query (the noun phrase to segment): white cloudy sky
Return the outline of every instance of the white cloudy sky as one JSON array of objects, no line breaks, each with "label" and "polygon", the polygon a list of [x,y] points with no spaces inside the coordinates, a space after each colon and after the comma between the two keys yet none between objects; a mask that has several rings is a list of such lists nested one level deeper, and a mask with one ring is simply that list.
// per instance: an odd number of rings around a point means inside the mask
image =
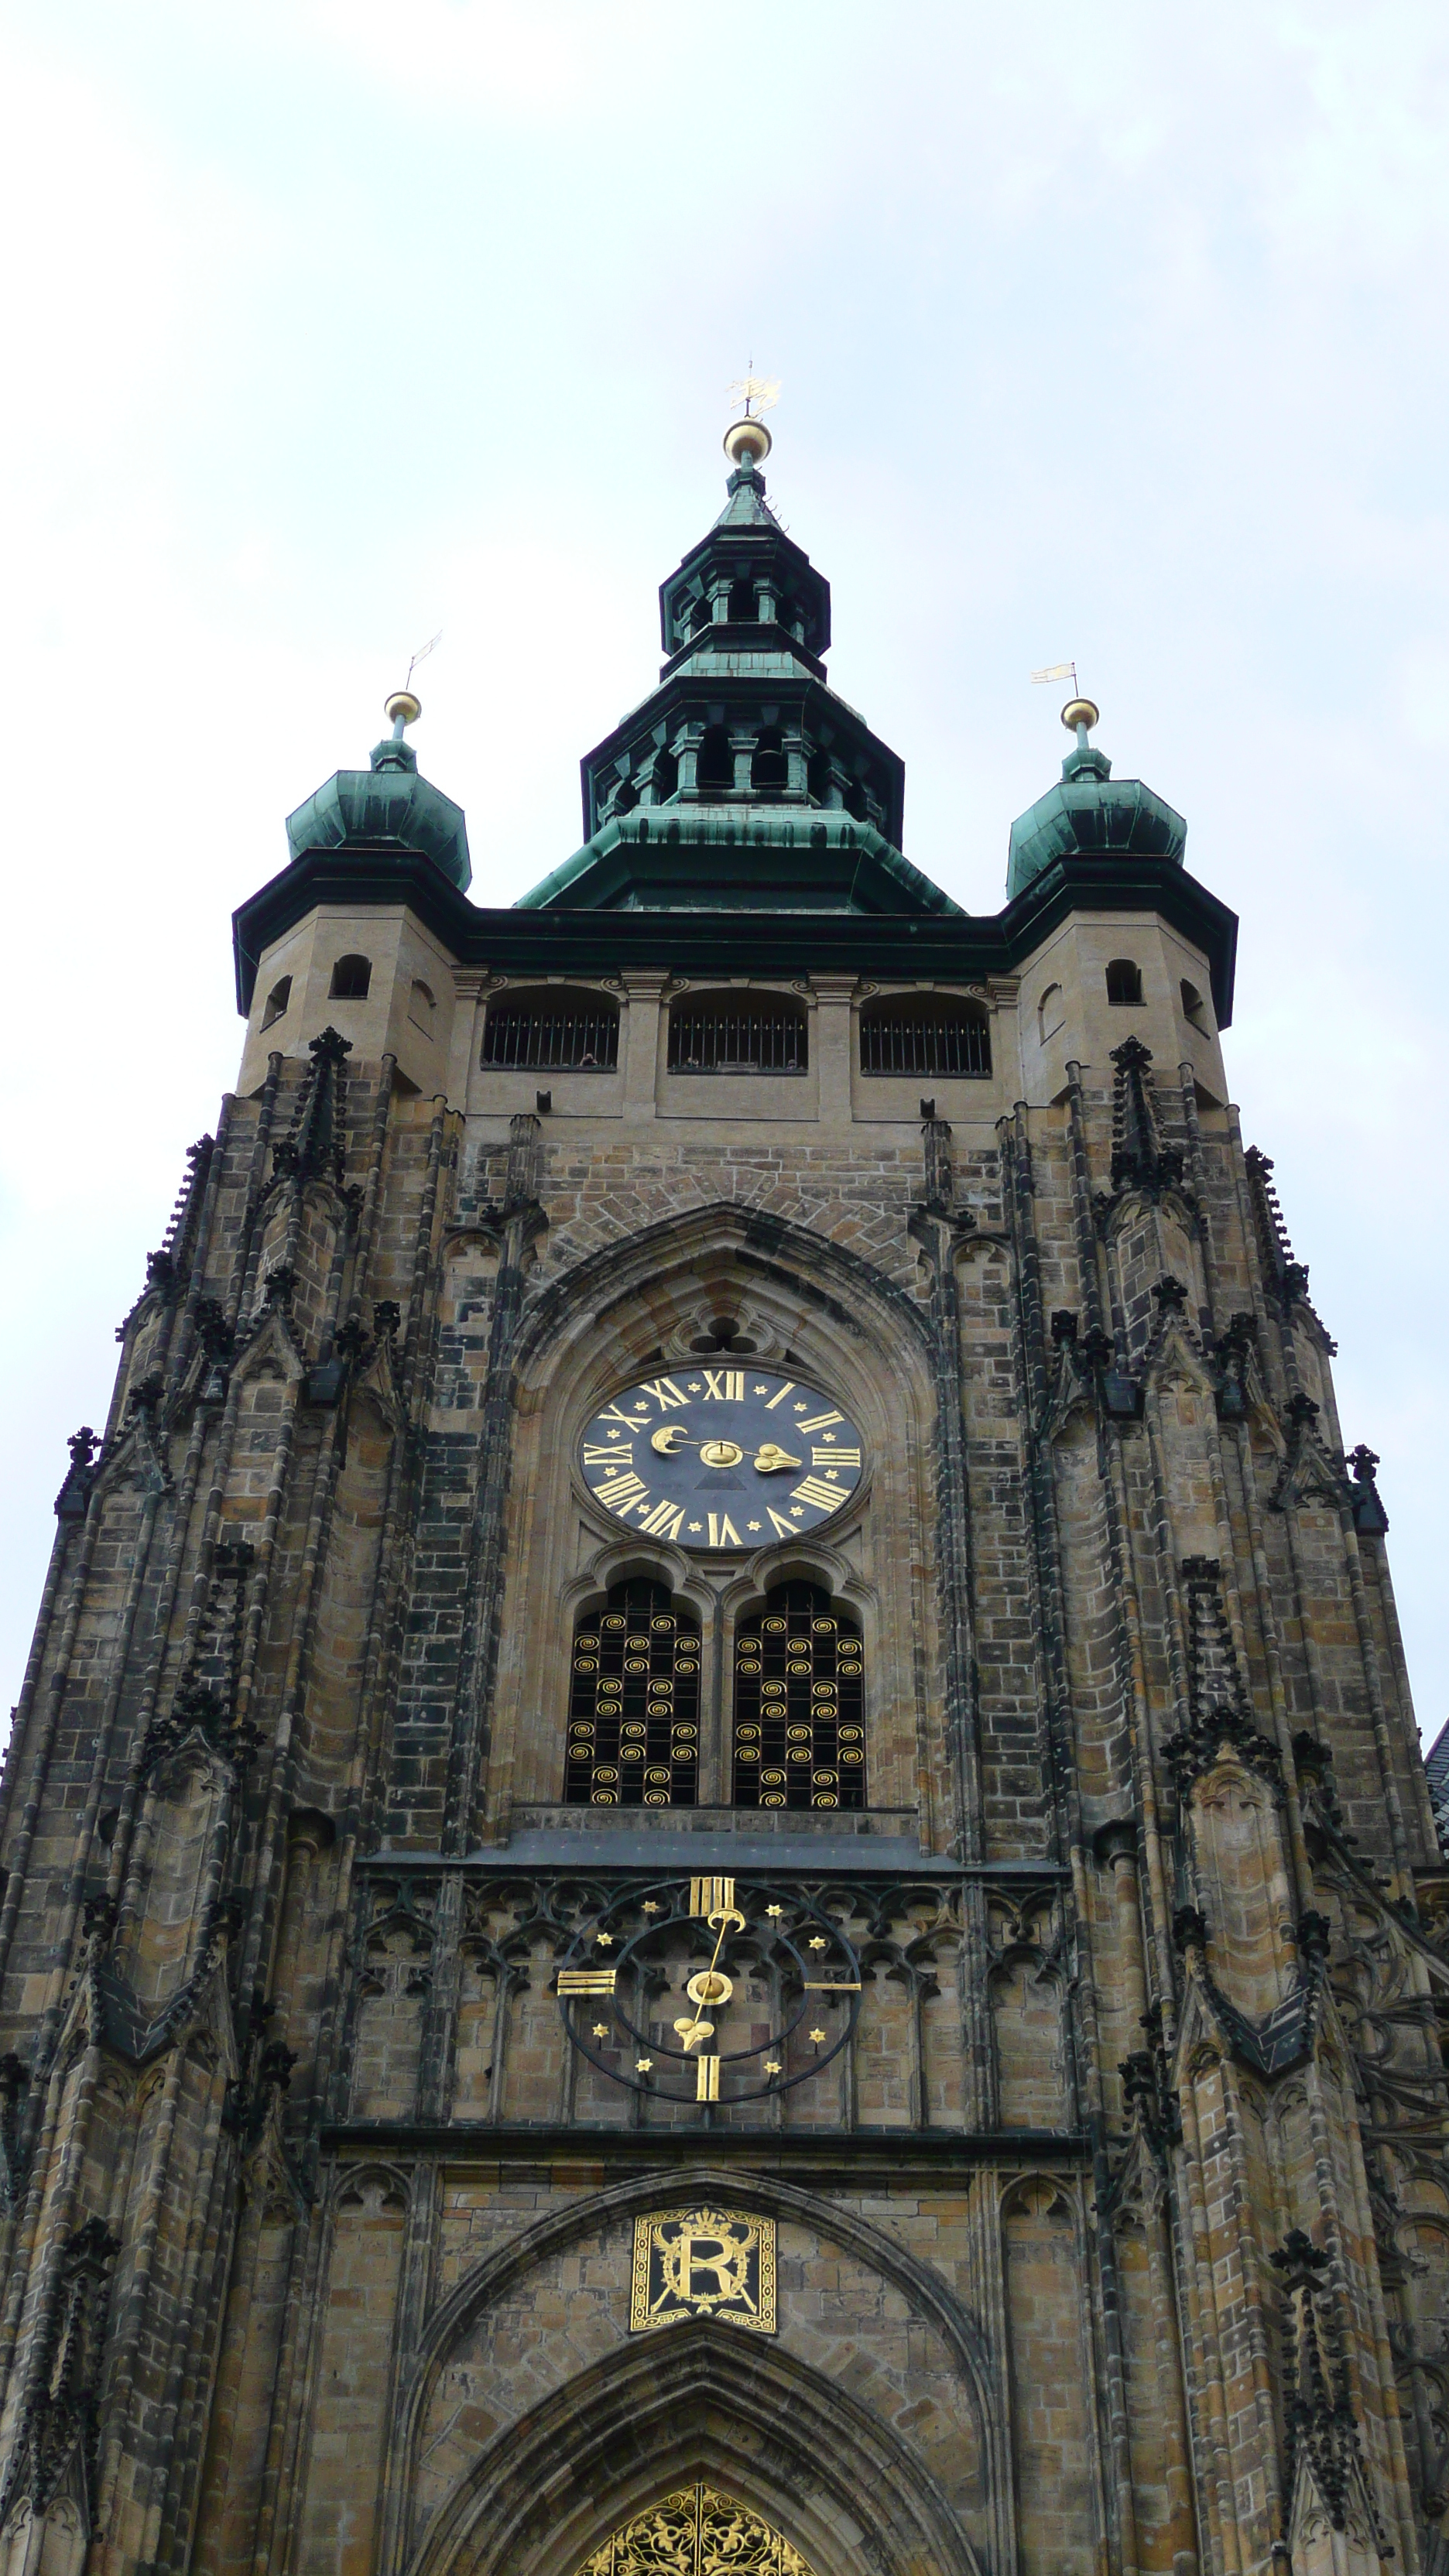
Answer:
[{"label": "white cloudy sky", "polygon": [[835,587],[834,682],[907,759],[907,852],[972,909],[1000,904],[1009,822],[1057,773],[1056,693],[1026,685],[1032,666],[1075,654],[1120,773],[1144,775],[1190,818],[1189,864],[1244,917],[1230,1072],[1248,1138],[1273,1154],[1294,1243],[1336,1334],[1345,1435],[1379,1448],[1404,1623],[1426,1731],[1444,1722],[1449,1593],[1437,1564],[1446,1406],[1444,769],[1449,727],[1445,440],[1448,27],[1428,0],[1165,9],[1159,1],[795,0],[735,11],[684,0],[50,0],[46,9],[0,6],[0,219],[8,251],[0,434],[9,1114],[0,1127],[4,1381],[0,1708],[18,1689],[69,1429],[105,1415],[118,1321],[237,1057],[228,915],[285,858],[282,817],[333,768],[364,756],[411,649],[442,625],[418,741],[426,771],[467,807],[479,899],[506,902],[577,845],[577,756],[650,684],[657,661],[655,586],[719,506],[721,390],[750,360],[784,378],[771,495]]}]

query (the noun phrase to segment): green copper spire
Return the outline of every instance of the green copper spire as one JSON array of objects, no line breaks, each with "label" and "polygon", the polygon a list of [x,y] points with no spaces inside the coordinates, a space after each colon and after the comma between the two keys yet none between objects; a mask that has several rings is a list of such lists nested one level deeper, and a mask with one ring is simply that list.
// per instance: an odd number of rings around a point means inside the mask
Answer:
[{"label": "green copper spire", "polygon": [[584,846],[523,899],[524,907],[948,913],[959,909],[901,856],[905,767],[827,683],[823,658],[830,644],[830,585],[773,515],[761,467],[771,439],[760,420],[735,422],[724,441],[731,464],[721,515],[659,590],[663,663],[658,687],[582,761]]},{"label": "green copper spire", "polygon": [[385,704],[393,731],[371,751],[369,771],[339,771],[289,816],[286,826],[291,857],[295,860],[307,849],[349,845],[417,851],[430,858],[461,892],[472,882],[465,816],[461,808],[417,772],[417,756],[404,737],[405,728],[421,714],[421,702],[408,690],[394,693]]},{"label": "green copper spire", "polygon": [[1064,706],[1061,721],[1075,737],[1075,746],[1062,763],[1062,782],[1036,801],[1011,827],[1007,886],[1008,900],[1015,897],[1056,860],[1065,856],[1108,857],[1119,853],[1152,856],[1182,864],[1187,828],[1185,820],[1141,780],[1112,781],[1112,762],[1088,740],[1100,712],[1090,700],[1077,697]]}]

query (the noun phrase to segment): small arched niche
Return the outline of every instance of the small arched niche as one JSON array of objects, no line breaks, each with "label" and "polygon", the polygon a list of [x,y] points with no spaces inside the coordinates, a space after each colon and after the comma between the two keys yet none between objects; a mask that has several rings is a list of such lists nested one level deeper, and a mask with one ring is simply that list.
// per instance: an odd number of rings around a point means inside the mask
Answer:
[{"label": "small arched niche", "polygon": [[1109,1005],[1117,1007],[1142,1007],[1144,998],[1141,967],[1134,961],[1123,957],[1108,962],[1105,971],[1106,994]]},{"label": "small arched niche", "polygon": [[927,1076],[949,1078],[989,1078],[992,1069],[989,1018],[983,1006],[951,994],[891,994],[865,1004],[860,1014],[860,1069],[866,1075]]},{"label": "small arched niche", "polygon": [[1183,978],[1180,985],[1180,990],[1183,1013],[1190,1024],[1204,1034],[1212,1035],[1211,1023],[1205,998],[1199,989],[1190,980]]},{"label": "small arched niche", "polygon": [[349,954],[338,958],[333,967],[329,989],[329,999],[362,1000],[368,998],[372,969],[371,960],[360,954]]},{"label": "small arched niche", "polygon": [[408,1014],[410,1022],[425,1033],[431,1036],[436,1005],[436,999],[430,987],[422,979],[414,979],[410,989]]},{"label": "small arched niche", "polygon": [[1038,1029],[1040,1042],[1045,1043],[1057,1034],[1065,1023],[1066,1014],[1064,990],[1058,982],[1046,987],[1038,1006]]},{"label": "small arched niche", "polygon": [[618,1062],[619,1011],[616,1004],[604,994],[584,988],[548,987],[534,990],[508,989],[490,1000],[485,1021],[480,1062],[484,1069],[566,1070],[590,1073],[615,1070]]},{"label": "small arched niche", "polygon": [[267,997],[259,1028],[266,1030],[285,1015],[290,1003],[293,979],[288,975],[281,978],[272,988]]},{"label": "small arched niche", "polygon": [[671,1073],[804,1074],[808,1063],[807,1014],[803,1005],[786,994],[739,991],[689,993],[674,1004],[669,1019],[667,1067]]}]

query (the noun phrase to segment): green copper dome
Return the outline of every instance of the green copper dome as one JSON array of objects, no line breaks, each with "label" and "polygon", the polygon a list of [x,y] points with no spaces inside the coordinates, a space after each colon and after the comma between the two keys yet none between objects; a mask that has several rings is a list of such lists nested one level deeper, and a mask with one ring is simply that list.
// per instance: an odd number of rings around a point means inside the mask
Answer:
[{"label": "green copper dome", "polygon": [[461,808],[417,772],[417,755],[402,738],[399,721],[392,737],[374,747],[369,771],[339,771],[288,817],[286,826],[291,857],[295,860],[306,850],[363,843],[375,850],[381,844],[419,852],[431,859],[454,886],[466,892],[472,878],[465,816]]},{"label": "green copper dome", "polygon": [[1185,819],[1141,780],[1112,781],[1110,760],[1088,742],[1086,724],[1077,725],[1077,746],[1062,762],[1062,779],[1013,823],[1010,834],[1007,894],[1012,900],[1056,860],[1066,857],[1150,856],[1182,864],[1187,830]]}]

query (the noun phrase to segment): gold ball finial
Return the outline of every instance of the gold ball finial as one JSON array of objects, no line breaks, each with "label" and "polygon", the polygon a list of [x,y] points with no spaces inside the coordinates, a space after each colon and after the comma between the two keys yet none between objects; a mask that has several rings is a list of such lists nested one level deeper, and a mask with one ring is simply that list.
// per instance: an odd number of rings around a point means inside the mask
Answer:
[{"label": "gold ball finial", "polygon": [[1083,727],[1090,729],[1099,722],[1100,710],[1095,703],[1084,697],[1075,697],[1062,708],[1060,721],[1068,731],[1075,731]]},{"label": "gold ball finial", "polygon": [[391,694],[385,702],[385,714],[395,727],[405,726],[418,720],[422,712],[420,700],[412,691],[405,689]]},{"label": "gold ball finial", "polygon": [[724,434],[723,448],[732,465],[738,467],[748,460],[751,465],[759,466],[770,453],[773,444],[769,428],[757,417],[747,417],[731,424]]}]

